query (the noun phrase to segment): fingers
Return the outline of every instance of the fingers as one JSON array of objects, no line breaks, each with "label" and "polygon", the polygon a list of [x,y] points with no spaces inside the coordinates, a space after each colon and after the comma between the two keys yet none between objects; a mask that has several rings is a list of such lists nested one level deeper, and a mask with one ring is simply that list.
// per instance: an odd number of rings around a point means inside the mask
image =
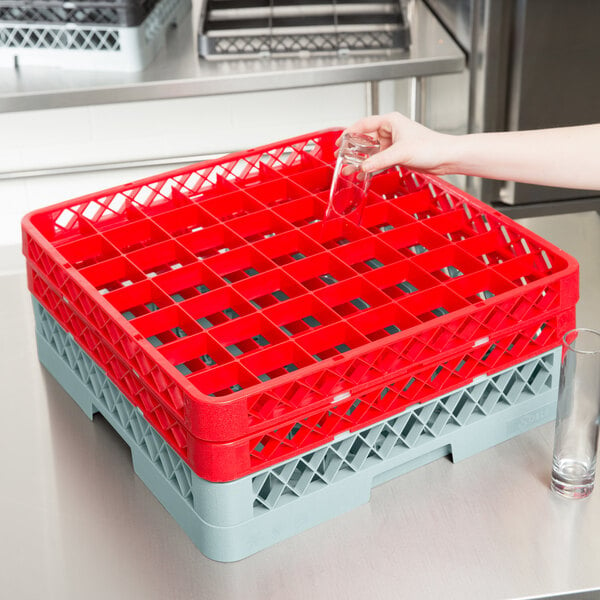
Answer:
[{"label": "fingers", "polygon": [[359,120],[351,126],[346,129],[345,133],[368,133],[373,132],[384,126],[389,126],[389,121],[386,115],[373,115]]},{"label": "fingers", "polygon": [[361,169],[365,173],[370,173],[390,167],[399,163],[401,157],[397,146],[394,148],[394,139],[393,132],[394,124],[400,116],[396,113],[389,113],[391,114],[369,116],[361,119],[346,129],[335,143],[339,146],[344,135],[349,134],[376,134],[376,137],[380,143],[382,150],[364,162]]},{"label": "fingers", "polygon": [[339,146],[342,138],[345,134],[367,134],[375,132],[384,127],[389,128],[390,124],[389,115],[373,115],[359,120],[344,130],[342,134],[335,143]]},{"label": "fingers", "polygon": [[371,173],[377,171],[382,170],[400,163],[398,152],[394,145],[386,149],[379,152],[365,161],[362,166],[362,170],[366,173]]}]

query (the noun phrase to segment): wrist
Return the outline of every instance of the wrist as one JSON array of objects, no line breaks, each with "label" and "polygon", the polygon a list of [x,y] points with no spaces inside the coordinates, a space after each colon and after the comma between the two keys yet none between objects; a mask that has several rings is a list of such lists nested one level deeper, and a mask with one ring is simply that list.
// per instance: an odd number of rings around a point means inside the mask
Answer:
[{"label": "wrist", "polygon": [[438,156],[436,174],[440,175],[463,174],[466,152],[467,152],[466,135],[438,134],[440,138],[434,141],[438,149]]}]

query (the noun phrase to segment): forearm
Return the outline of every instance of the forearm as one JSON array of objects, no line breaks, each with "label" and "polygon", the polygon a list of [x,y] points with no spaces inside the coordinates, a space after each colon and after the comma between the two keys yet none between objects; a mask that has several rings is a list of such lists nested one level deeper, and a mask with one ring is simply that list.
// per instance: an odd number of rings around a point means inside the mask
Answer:
[{"label": "forearm", "polygon": [[474,134],[453,137],[446,146],[447,156],[441,169],[445,173],[457,173],[503,180],[510,180],[541,185],[600,190],[600,124],[585,126],[516,132],[506,132]]}]

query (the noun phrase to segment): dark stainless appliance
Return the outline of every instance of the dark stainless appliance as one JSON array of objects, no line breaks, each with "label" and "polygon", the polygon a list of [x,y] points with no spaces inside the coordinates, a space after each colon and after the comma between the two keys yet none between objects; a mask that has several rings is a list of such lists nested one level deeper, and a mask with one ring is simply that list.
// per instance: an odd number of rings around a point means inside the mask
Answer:
[{"label": "dark stainless appliance", "polygon": [[[596,0],[579,0],[568,2],[561,0],[427,0],[430,7],[467,53],[470,73],[469,110],[469,131],[522,130],[600,122],[600,2]],[[538,213],[561,212],[596,207],[599,193],[483,180],[471,180],[469,184],[470,190],[489,203],[537,206]]]}]

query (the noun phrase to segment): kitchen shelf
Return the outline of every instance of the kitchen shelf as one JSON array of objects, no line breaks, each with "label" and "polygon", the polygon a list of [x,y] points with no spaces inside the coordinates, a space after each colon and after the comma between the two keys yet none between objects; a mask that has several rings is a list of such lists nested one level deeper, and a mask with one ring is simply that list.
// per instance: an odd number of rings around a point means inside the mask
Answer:
[{"label": "kitchen shelf", "polygon": [[143,71],[135,73],[94,72],[27,66],[0,69],[0,112],[10,112],[79,106],[237,93],[407,78],[415,78],[459,72],[465,68],[465,55],[421,0],[409,0],[407,13],[410,24],[412,42],[409,50],[388,51],[377,55],[292,58],[262,58],[255,60],[205,61],[198,57],[196,44],[201,0],[194,0],[190,20],[168,34],[167,42],[151,65]]}]

